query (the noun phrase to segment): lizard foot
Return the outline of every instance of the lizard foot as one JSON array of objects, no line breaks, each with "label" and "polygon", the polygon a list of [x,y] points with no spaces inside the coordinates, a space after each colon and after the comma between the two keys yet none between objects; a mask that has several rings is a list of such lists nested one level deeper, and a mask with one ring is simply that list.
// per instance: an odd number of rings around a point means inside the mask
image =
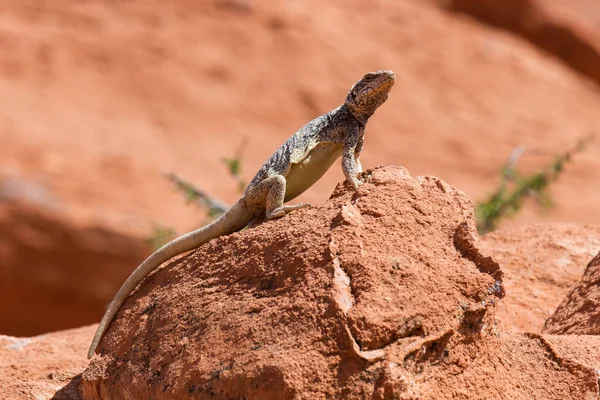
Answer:
[{"label": "lizard foot", "polygon": [[358,178],[355,178],[351,181],[350,182],[351,186],[356,190],[358,189],[358,187],[364,183],[364,181]]},{"label": "lizard foot", "polygon": [[266,216],[268,220],[270,220],[282,217],[287,213],[300,209],[305,208],[311,208],[311,203],[300,203],[294,205],[282,206],[275,209],[267,212]]}]

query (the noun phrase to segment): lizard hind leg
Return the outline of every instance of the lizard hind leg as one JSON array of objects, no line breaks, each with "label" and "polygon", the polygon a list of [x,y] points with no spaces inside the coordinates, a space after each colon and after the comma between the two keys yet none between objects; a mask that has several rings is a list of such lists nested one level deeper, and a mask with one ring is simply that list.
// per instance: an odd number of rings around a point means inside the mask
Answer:
[{"label": "lizard hind leg", "polygon": [[266,179],[265,181],[269,181],[269,190],[266,197],[266,202],[265,206],[266,216],[268,220],[274,219],[282,217],[288,212],[304,208],[308,208],[312,205],[308,203],[300,203],[293,205],[284,205],[285,194],[286,190],[286,179],[281,175],[276,175]]}]

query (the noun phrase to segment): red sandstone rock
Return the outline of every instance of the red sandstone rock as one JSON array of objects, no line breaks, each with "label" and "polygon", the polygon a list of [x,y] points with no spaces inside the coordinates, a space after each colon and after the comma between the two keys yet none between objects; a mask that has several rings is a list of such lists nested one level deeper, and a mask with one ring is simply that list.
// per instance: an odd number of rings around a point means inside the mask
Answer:
[{"label": "red sandstone rock", "polygon": [[[356,194],[339,185],[328,203],[212,242],[150,276],[125,304],[101,346],[102,355],[95,357],[84,373],[81,388],[80,375],[87,363],[85,353],[95,326],[30,338],[0,337],[0,399],[81,399],[80,388],[86,399],[143,398],[306,398],[325,397],[389,399],[485,399],[501,397],[515,399],[597,399],[600,336],[519,334],[502,330],[511,329],[509,312],[495,326],[494,305],[502,294],[498,265],[484,253],[491,252],[506,266],[508,287],[515,292],[521,279],[508,276],[532,268],[560,289],[560,280],[571,280],[571,273],[560,272],[560,265],[571,268],[593,246],[597,231],[594,227],[559,226],[535,227],[494,233],[485,237],[482,247],[473,228],[472,205],[465,195],[435,178],[410,178],[404,169],[390,167],[374,169],[369,181]],[[553,266],[553,259],[569,258],[572,262]],[[528,289],[536,282],[523,279]],[[521,297],[533,294],[521,289]],[[538,270],[548,268],[547,275]]]},{"label": "red sandstone rock", "polygon": [[589,0],[559,0],[550,2],[541,0],[441,0],[449,9],[469,14],[487,23],[510,31],[531,42],[539,48],[562,60],[574,70],[600,84],[600,32],[597,26],[600,10],[597,3],[592,7]]},{"label": "red sandstone rock", "polygon": [[[541,337],[554,349],[553,351],[565,359],[573,360],[585,366],[591,367],[596,369],[596,371],[600,371],[600,335],[555,335],[545,334]],[[596,373],[600,376],[600,372]]]},{"label": "red sandstone rock", "polygon": [[561,303],[553,314],[546,322],[544,328],[544,333],[571,335],[600,335],[600,251],[588,264],[581,280],[566,297]]},{"label": "red sandstone rock", "polygon": [[95,322],[101,318],[107,299],[114,295],[115,290],[127,277],[132,267],[142,261],[148,249],[138,238],[100,227],[80,226],[65,218],[31,205],[20,203],[0,204],[0,334],[15,336],[30,336],[31,332],[44,332],[77,327]]},{"label": "red sandstone rock", "polygon": [[[180,198],[160,176],[162,168],[172,169],[228,200],[236,198],[235,185],[223,181],[221,174],[206,175],[205,171],[221,171],[220,159],[231,154],[249,131],[253,139],[243,156],[247,175],[285,138],[308,119],[337,105],[349,82],[368,69],[384,67],[395,70],[403,85],[370,125],[363,158],[364,165],[401,162],[416,173],[436,173],[478,199],[491,189],[499,166],[515,145],[540,146],[551,153],[559,151],[596,128],[600,103],[597,90],[573,70],[598,81],[598,0],[514,1],[470,1],[470,6],[488,7],[488,15],[517,18],[517,24],[495,23],[508,33],[438,9],[433,2],[377,2],[365,9],[363,3],[306,1],[302,6],[284,2],[252,3],[224,1],[174,2],[160,8],[138,0],[117,6],[110,2],[8,0],[1,2],[0,57],[0,202],[15,195],[13,181],[27,188],[15,193],[47,208],[48,199],[38,203],[39,187],[49,195],[62,216],[53,219],[24,207],[0,222],[0,315],[0,329],[40,332],[94,320],[142,255],[141,242],[128,234],[148,235],[151,220],[186,230],[200,223],[200,215],[190,222],[190,210],[179,206]],[[504,266],[507,292],[497,311],[501,330],[538,331],[543,318],[556,304],[585,262],[574,266],[581,256],[563,248],[527,236],[527,227],[522,234],[505,233],[509,239],[484,248]],[[557,207],[548,214],[537,214],[530,208],[508,225],[545,221],[598,222],[598,140],[552,185]],[[43,369],[46,362],[63,362],[57,354],[50,360],[19,352],[2,352],[0,362],[11,367],[14,356]],[[304,199],[319,203],[342,174],[334,169]],[[33,385],[31,375],[6,374],[14,385]],[[583,343],[578,354],[593,346],[593,337],[572,336]],[[103,247],[114,249],[114,238],[126,239],[107,260]],[[1,382],[0,398],[11,398],[16,392]],[[549,260],[570,258],[563,272]],[[69,347],[59,333],[44,338]],[[593,22],[586,27],[571,17],[574,13]],[[54,239],[28,241],[32,234],[36,238],[50,232]],[[270,80],[269,96],[255,97]],[[369,321],[389,330],[387,318]],[[47,261],[53,274],[37,274]],[[412,320],[400,331],[407,332],[420,324]],[[540,228],[531,228],[530,235],[544,235]],[[91,230],[89,226],[106,225],[109,229]],[[47,385],[47,377],[37,374],[42,386]],[[96,285],[87,290],[88,276]],[[578,227],[569,237],[578,238]]]},{"label": "red sandstone rock", "polygon": [[503,296],[498,264],[481,252],[474,225],[472,202],[461,192],[435,178],[411,178],[403,168],[376,168],[356,194],[340,185],[327,203],[214,241],[151,275],[126,302],[101,343],[100,350],[82,376],[82,388],[85,399],[114,398],[317,398],[321,397],[356,398],[485,399],[499,395],[513,399],[588,399],[599,394],[595,369],[562,357],[540,337],[503,332],[494,327],[494,304]]},{"label": "red sandstone rock", "polygon": [[482,236],[483,249],[499,262],[504,273],[503,284],[506,290],[506,296],[498,305],[496,313],[500,329],[518,332],[540,332],[546,320],[569,292],[580,280],[586,264],[600,248],[600,226],[568,224],[543,224],[496,231]]},{"label": "red sandstone rock", "polygon": [[52,333],[29,338],[19,338],[0,335],[0,398],[4,400],[43,400],[47,399],[62,400],[80,400],[79,388],[80,374],[87,364],[86,350],[96,326],[88,326],[82,328]]}]

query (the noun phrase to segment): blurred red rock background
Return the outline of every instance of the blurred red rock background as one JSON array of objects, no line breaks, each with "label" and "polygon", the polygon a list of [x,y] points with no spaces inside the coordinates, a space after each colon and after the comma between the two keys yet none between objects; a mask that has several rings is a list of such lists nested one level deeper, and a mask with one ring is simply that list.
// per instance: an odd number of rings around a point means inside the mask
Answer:
[{"label": "blurred red rock background", "polygon": [[[0,334],[25,336],[97,322],[121,282],[150,251],[144,244],[155,222],[183,232],[201,225],[205,214],[186,204],[161,173],[169,169],[229,203],[238,198],[237,188],[222,162],[245,142],[242,176],[247,182],[271,152],[305,122],[339,105],[353,82],[372,69],[393,69],[398,81],[388,101],[369,122],[362,160],[365,167],[386,164],[406,166],[412,175],[435,175],[466,192],[475,202],[482,199],[498,185],[501,168],[516,145],[530,149],[519,164],[532,172],[588,134],[597,134],[600,112],[600,6],[591,0],[551,2],[510,0],[348,1],[200,1],[3,0],[0,11]],[[503,227],[560,222],[600,224],[600,140],[595,140],[575,158],[551,189],[556,207],[546,211],[531,203],[515,218],[504,223]],[[322,203],[343,176],[337,165],[301,200]],[[547,301],[555,307],[569,289],[563,286],[559,297]],[[573,278],[585,268],[584,261],[576,268]]]}]

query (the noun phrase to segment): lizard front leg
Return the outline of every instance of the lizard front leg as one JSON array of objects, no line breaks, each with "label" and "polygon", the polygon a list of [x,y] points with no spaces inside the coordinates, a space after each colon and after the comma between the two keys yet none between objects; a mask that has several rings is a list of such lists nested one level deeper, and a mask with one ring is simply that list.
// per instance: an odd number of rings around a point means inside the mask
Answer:
[{"label": "lizard front leg", "polygon": [[359,158],[362,147],[362,132],[360,127],[356,126],[348,129],[348,131],[343,143],[342,160],[342,169],[346,178],[356,190],[361,183],[357,176],[362,171],[362,167]]},{"label": "lizard front leg", "polygon": [[363,143],[364,135],[361,135],[354,152],[355,161],[356,165],[357,172],[358,174],[362,173],[362,166],[360,160],[360,154],[362,149]]}]

